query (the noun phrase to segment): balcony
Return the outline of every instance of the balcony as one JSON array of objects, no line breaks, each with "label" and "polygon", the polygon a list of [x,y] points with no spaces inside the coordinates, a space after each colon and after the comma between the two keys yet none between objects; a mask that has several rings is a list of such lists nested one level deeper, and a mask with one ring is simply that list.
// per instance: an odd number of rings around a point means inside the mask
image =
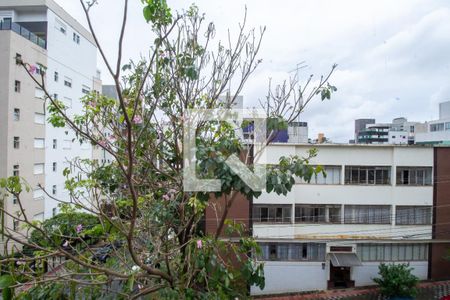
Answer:
[{"label": "balcony", "polygon": [[22,26],[16,23],[15,23],[8,20],[0,22],[0,30],[11,30],[15,32],[25,38],[44,49],[46,49],[46,41],[35,34],[31,32]]}]

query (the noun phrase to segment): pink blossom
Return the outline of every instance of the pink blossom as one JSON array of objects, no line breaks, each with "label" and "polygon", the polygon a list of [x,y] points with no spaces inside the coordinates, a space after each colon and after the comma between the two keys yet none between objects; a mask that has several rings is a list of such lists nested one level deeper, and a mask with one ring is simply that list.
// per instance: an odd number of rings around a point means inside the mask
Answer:
[{"label": "pink blossom", "polygon": [[104,147],[107,147],[107,141],[103,140],[99,140],[101,141],[98,141],[98,144]]},{"label": "pink blossom", "polygon": [[91,101],[87,104],[90,106],[94,108],[96,107],[96,102],[92,101]]},{"label": "pink blossom", "polygon": [[113,142],[116,141],[116,137],[113,135],[111,135],[107,138],[109,138],[109,140]]},{"label": "pink blossom", "polygon": [[28,66],[28,70],[31,74],[35,74],[37,70],[37,67],[34,65],[30,65]]},{"label": "pink blossom", "polygon": [[136,124],[142,124],[143,120],[142,119],[139,115],[135,115],[133,119],[133,122]]},{"label": "pink blossom", "polygon": [[62,246],[64,247],[68,247],[69,245],[69,243],[66,239],[64,243]]},{"label": "pink blossom", "polygon": [[78,224],[76,227],[76,232],[79,233],[81,232],[83,228],[82,224]]},{"label": "pink blossom", "polygon": [[202,241],[203,240],[197,240],[196,244],[198,249],[202,249],[203,246]]},{"label": "pink blossom", "polygon": [[166,194],[162,196],[163,200],[169,201],[170,200],[170,196],[167,194]]}]

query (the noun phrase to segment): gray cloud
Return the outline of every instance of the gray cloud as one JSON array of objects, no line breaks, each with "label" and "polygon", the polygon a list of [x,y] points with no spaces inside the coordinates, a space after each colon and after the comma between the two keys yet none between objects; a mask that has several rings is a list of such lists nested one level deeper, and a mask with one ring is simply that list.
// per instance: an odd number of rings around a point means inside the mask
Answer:
[{"label": "gray cloud", "polygon": [[[238,24],[242,19],[244,7],[248,7],[248,23],[250,27],[267,26],[267,31],[260,54],[263,62],[248,83],[244,91],[246,103],[251,106],[260,98],[264,98],[269,77],[279,81],[288,76],[288,71],[294,69],[297,63],[305,60],[308,66],[301,74],[305,79],[312,73],[319,75],[327,72],[333,63],[338,63],[339,67],[332,79],[332,83],[338,87],[338,93],[329,101],[315,101],[301,117],[310,124],[310,138],[322,131],[335,141],[344,142],[353,136],[353,119],[372,116],[381,122],[386,122],[395,117],[404,116],[411,120],[422,121],[437,117],[437,103],[450,99],[450,83],[448,79],[450,68],[450,2],[443,0],[376,0],[370,1],[348,0],[341,1],[325,0],[310,0],[277,2],[266,0],[209,1],[198,0],[197,4],[210,20],[216,22],[217,38],[224,40],[228,28],[235,32]],[[108,55],[114,57],[117,45],[118,25],[122,0],[101,0],[94,12],[95,24]],[[127,33],[125,57],[136,57],[145,53],[152,40],[148,26],[142,18],[140,1],[130,1],[130,21]],[[58,0],[56,1],[85,25],[82,12],[77,1]],[[187,2],[180,0],[168,1],[176,10],[187,6]],[[109,82],[105,67],[100,64],[105,82]]]}]

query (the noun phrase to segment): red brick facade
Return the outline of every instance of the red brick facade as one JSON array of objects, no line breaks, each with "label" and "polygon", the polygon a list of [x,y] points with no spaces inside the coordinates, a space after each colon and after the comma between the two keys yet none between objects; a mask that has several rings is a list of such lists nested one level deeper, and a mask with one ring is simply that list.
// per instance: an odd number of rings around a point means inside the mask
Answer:
[{"label": "red brick facade", "polygon": [[430,268],[429,277],[434,280],[445,279],[450,279],[450,243],[438,243],[441,241],[450,240],[450,147],[434,147],[434,180],[433,203],[433,237],[436,241],[430,246]]}]

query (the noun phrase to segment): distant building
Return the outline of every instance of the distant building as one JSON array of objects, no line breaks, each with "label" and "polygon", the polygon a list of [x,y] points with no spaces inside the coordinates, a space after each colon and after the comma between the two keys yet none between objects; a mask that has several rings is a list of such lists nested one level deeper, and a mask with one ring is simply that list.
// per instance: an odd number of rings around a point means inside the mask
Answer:
[{"label": "distant building", "polygon": [[[30,64],[30,70],[38,79],[44,71],[45,83],[50,96],[61,101],[66,106],[69,117],[82,113],[82,104],[79,99],[93,90],[99,89],[101,85],[96,66],[97,60],[97,50],[95,42],[91,34],[71,16],[52,0],[1,0],[0,5],[0,59],[2,70],[0,77],[0,101],[1,105],[0,134],[0,177],[19,176],[25,179],[31,185],[31,190],[22,194],[24,207],[29,219],[41,221],[57,213],[59,200],[69,202],[71,198],[65,188],[65,177],[63,171],[74,158],[87,159],[92,158],[92,148],[89,142],[80,143],[72,129],[68,126],[61,128],[54,128],[48,121],[44,103],[47,96],[33,81],[17,61],[22,60]],[[6,209],[13,214],[19,210],[17,200],[11,197],[4,200]],[[6,226],[11,229],[21,228],[17,221],[7,216],[4,221]],[[38,183],[44,187],[49,196],[38,187]]]},{"label": "distant building", "polygon": [[[355,133],[359,132],[355,138],[355,143],[364,144],[415,144],[415,134],[418,132],[425,131],[425,127],[420,122],[408,122],[406,118],[401,117],[393,119],[392,123],[366,123],[364,130],[359,128],[355,120]],[[359,127],[363,123],[358,123]],[[359,119],[362,120],[369,120],[367,119]]]},{"label": "distant building", "polygon": [[420,133],[416,133],[416,144],[450,144],[450,101],[439,103],[439,120],[430,121],[425,123],[425,131]]},{"label": "distant building", "polygon": [[356,119],[355,122],[354,139],[355,143],[359,143],[358,140],[359,133],[364,130],[365,130],[367,125],[376,123],[375,122],[375,119]]}]

